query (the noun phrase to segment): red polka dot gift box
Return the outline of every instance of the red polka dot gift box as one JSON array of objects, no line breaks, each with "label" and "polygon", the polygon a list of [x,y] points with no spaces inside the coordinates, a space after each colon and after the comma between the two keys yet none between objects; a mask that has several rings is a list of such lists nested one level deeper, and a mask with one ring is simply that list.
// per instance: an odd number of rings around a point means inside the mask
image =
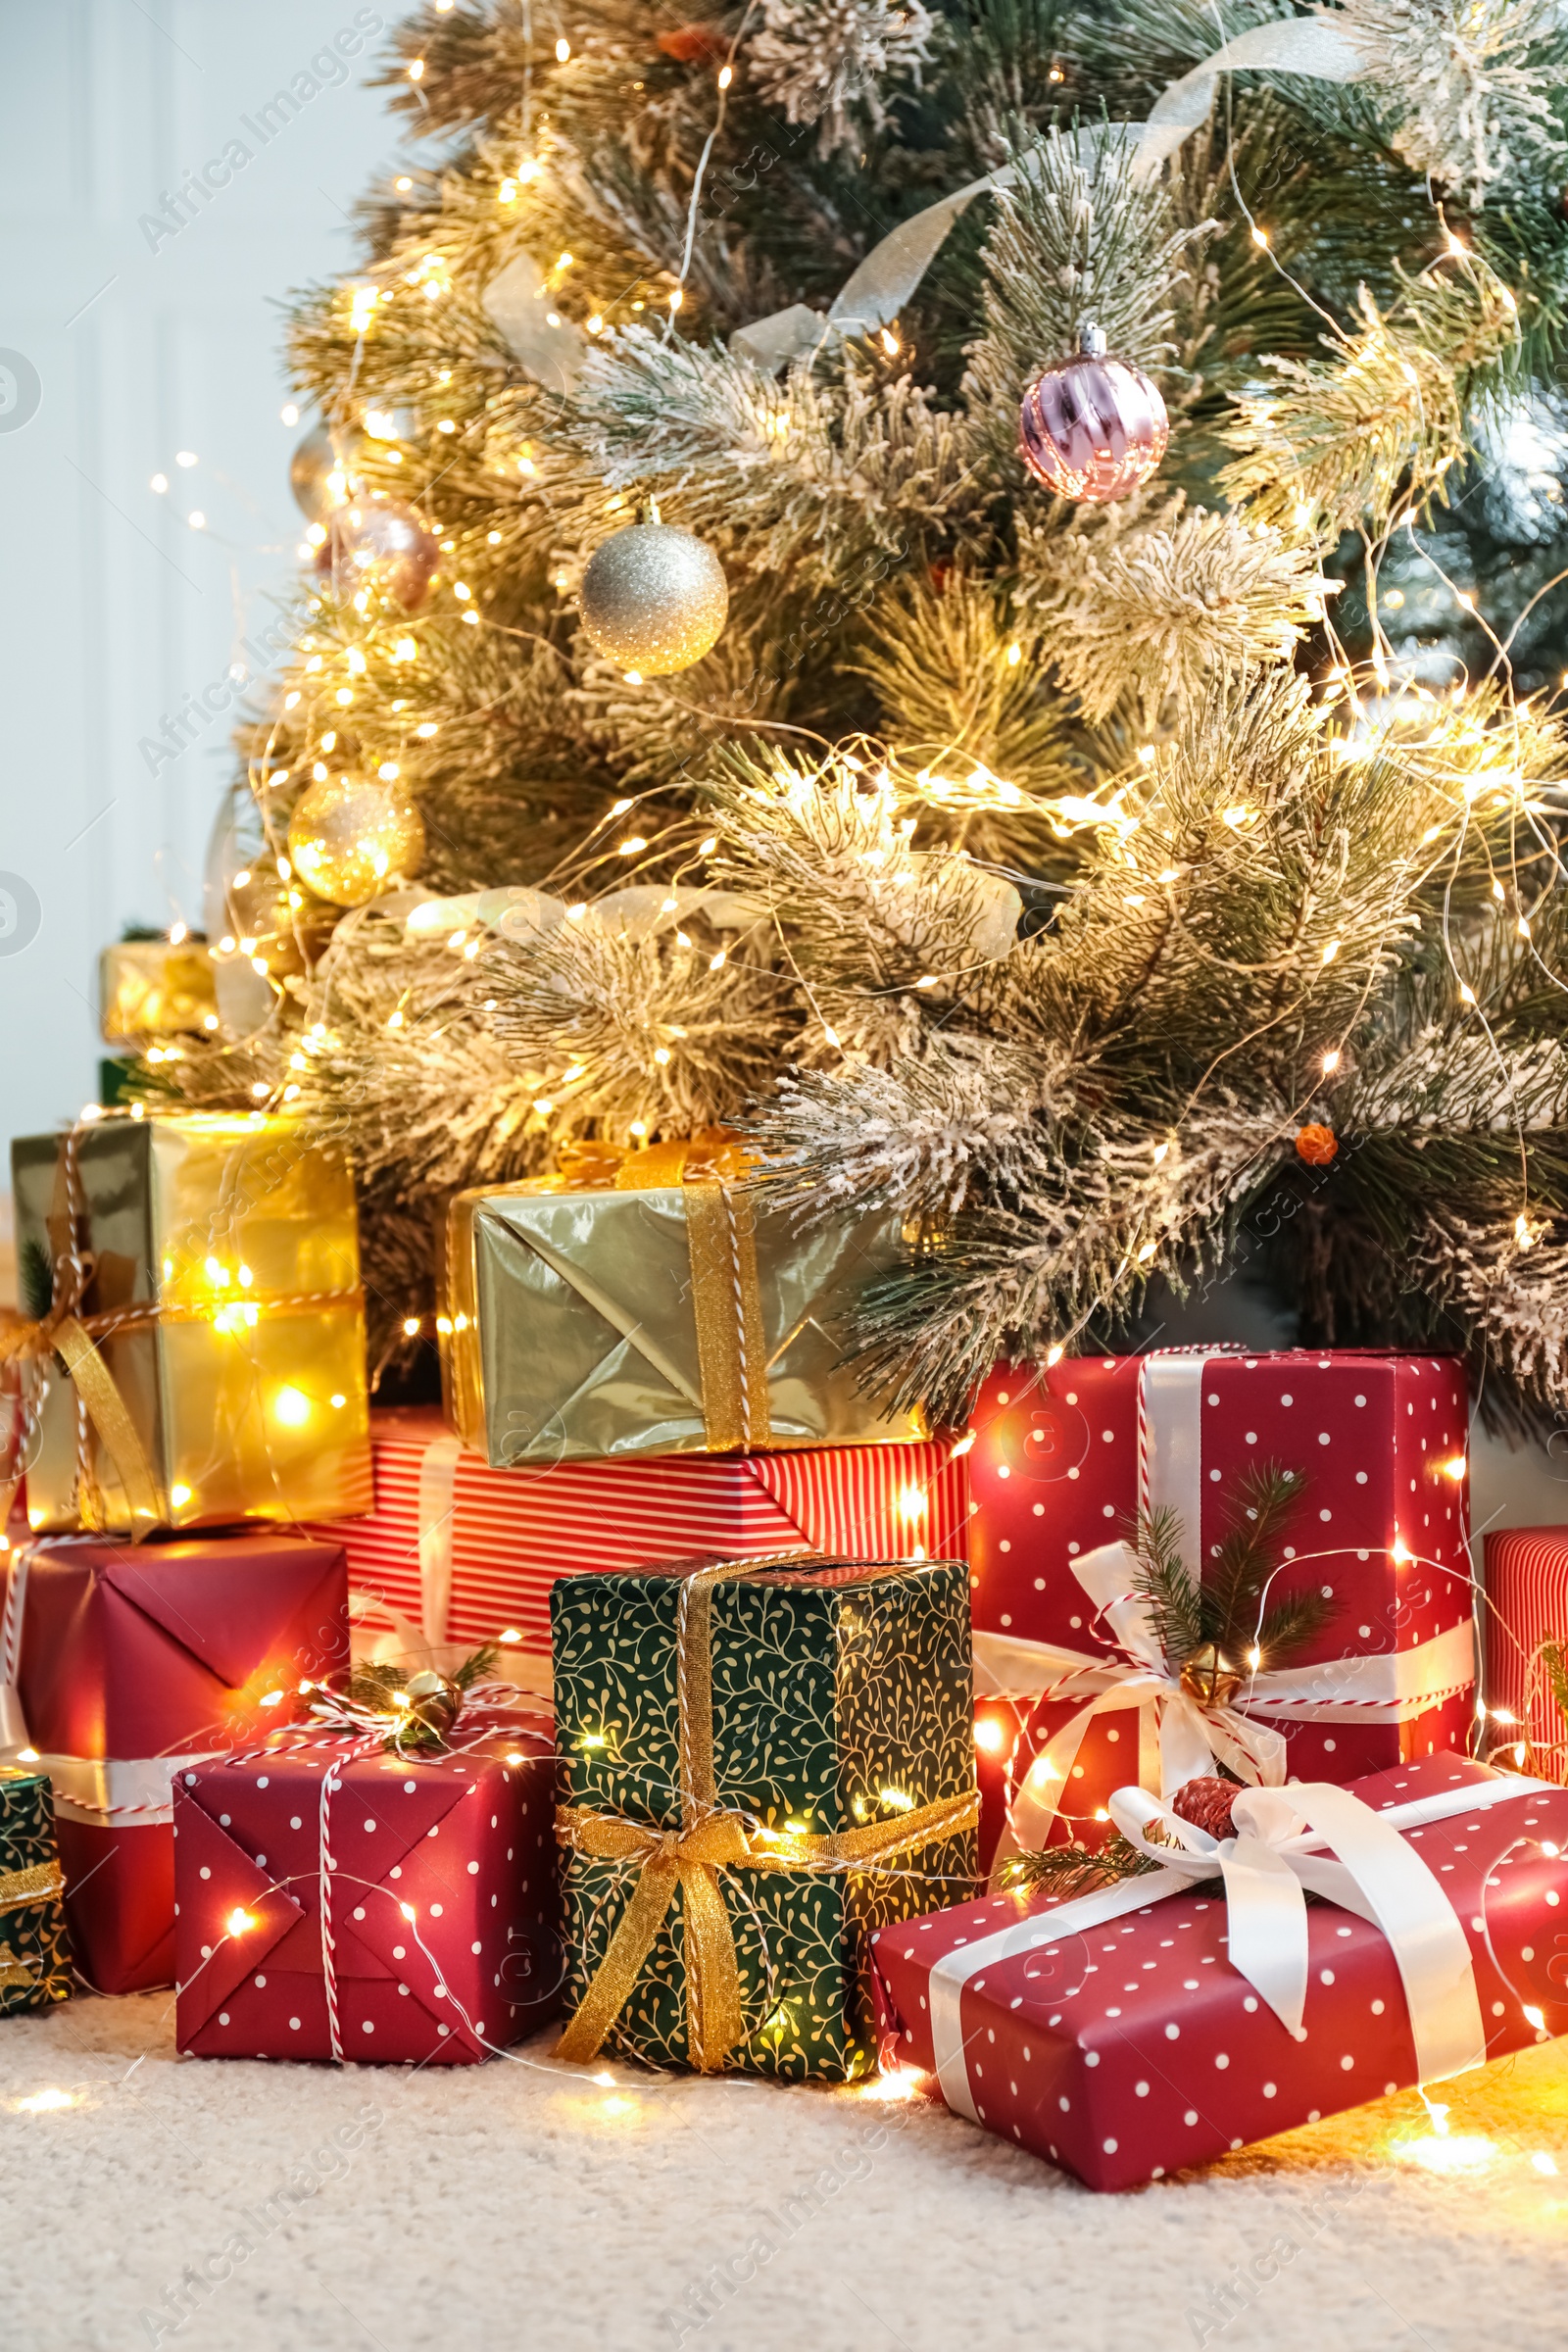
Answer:
[{"label": "red polka dot gift box", "polygon": [[[1351,1778],[1467,1743],[1474,1713],[1474,1642],[1467,1520],[1465,1374],[1458,1358],[1354,1352],[1166,1350],[1131,1358],[1070,1358],[1044,1370],[998,1368],[983,1387],[973,1417],[969,1548],[975,1639],[978,1752],[987,1807],[983,1851],[1104,1839],[1110,1792],[1134,1780],[1154,1792],[1220,1766],[1247,1782]],[[1224,1639],[1198,1643],[1198,1612],[1214,1607],[1263,1498],[1267,1530]],[[1151,1544],[1192,1599],[1185,1654],[1177,1654],[1173,1610],[1150,1591]]]},{"label": "red polka dot gift box", "polygon": [[175,1780],[176,2046],[189,2055],[345,2062],[477,2063],[554,2014],[558,1975],[553,1756],[527,1752],[538,1740],[502,1734],[451,1753],[407,1755],[365,1740],[325,1740],[194,1766]]},{"label": "red polka dot gift box", "polygon": [[94,1989],[113,1994],[170,1984],[174,1976],[172,1780],[195,1759],[261,1740],[307,1703],[301,1689],[348,1666],[348,1589],[342,1545],[269,1533],[230,1537],[204,1536],[137,1546],[105,1539],[60,1539],[24,1543],[8,1555],[0,1628],[0,1758],[27,1755],[50,1777],[68,1914],[77,1965]]},{"label": "red polka dot gift box", "polygon": [[1134,1788],[1117,1796],[1117,1818],[1156,1866],[1063,1899],[1025,1888],[882,1929],[872,1939],[885,2067],[917,2068],[954,2112],[1073,2173],[1094,2189],[1125,2189],[1421,2082],[1428,2085],[1568,2030],[1564,1921],[1568,1915],[1568,1791],[1446,1754],[1366,1778],[1349,1789],[1325,1783],[1235,1791],[1230,1834],[1218,1839]]}]

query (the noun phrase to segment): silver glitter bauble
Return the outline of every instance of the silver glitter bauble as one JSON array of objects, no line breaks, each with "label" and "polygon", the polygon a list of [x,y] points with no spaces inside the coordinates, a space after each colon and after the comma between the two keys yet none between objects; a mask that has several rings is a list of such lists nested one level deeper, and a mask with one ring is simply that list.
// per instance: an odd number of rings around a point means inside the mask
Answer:
[{"label": "silver glitter bauble", "polygon": [[584,572],[580,592],[580,613],[585,634],[598,652],[641,677],[660,676],[688,668],[710,651],[725,625],[729,598],[723,570],[713,551],[690,532],[662,524],[639,524],[620,530],[597,548]]}]

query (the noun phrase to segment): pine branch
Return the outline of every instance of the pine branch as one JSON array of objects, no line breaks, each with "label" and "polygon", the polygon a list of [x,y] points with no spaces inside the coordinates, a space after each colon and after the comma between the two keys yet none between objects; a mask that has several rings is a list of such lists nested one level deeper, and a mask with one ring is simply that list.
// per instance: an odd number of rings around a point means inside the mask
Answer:
[{"label": "pine branch", "polygon": [[1135,1522],[1135,1541],[1139,1563],[1132,1590],[1148,1606],[1160,1653],[1171,1666],[1179,1666],[1205,1639],[1203,1590],[1198,1576],[1182,1557],[1183,1542],[1197,1545],[1200,1531],[1183,1529],[1179,1514],[1166,1505],[1146,1514],[1140,1511]]},{"label": "pine branch", "polygon": [[1090,1848],[1075,1843],[1054,1845],[1010,1856],[993,1874],[994,1892],[1028,1891],[1067,1900],[1129,1877],[1153,1871],[1160,1866],[1128,1842],[1119,1833],[1113,1833],[1100,1848]]},{"label": "pine branch", "polygon": [[1216,1560],[1204,1568],[1202,1591],[1202,1633],[1237,1662],[1256,1656],[1258,1666],[1265,1669],[1288,1657],[1326,1623],[1333,1609],[1316,1589],[1262,1606],[1280,1565],[1280,1544],[1307,1487],[1303,1474],[1273,1462],[1249,1467],[1238,1484],[1235,1524],[1221,1540]]}]

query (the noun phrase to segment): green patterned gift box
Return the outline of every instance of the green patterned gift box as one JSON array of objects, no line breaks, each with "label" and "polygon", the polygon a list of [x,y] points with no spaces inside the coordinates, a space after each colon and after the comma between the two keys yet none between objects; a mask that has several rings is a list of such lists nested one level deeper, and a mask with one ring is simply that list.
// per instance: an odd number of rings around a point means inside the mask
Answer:
[{"label": "green patterned gift box", "polygon": [[968,1570],[955,1561],[840,1564],[820,1561],[736,1564],[566,1578],[552,1590],[552,1621],[571,2022],[560,2054],[586,2062],[605,2044],[657,2065],[734,2069],[797,2079],[854,2080],[875,2063],[874,2008],[865,1947],[872,1929],[966,1898],[976,1872]]},{"label": "green patterned gift box", "polygon": [[34,2009],[68,1998],[72,1988],[72,1963],[62,1903],[63,1882],[57,1852],[51,1784],[46,1775],[0,1769],[0,2016]]}]

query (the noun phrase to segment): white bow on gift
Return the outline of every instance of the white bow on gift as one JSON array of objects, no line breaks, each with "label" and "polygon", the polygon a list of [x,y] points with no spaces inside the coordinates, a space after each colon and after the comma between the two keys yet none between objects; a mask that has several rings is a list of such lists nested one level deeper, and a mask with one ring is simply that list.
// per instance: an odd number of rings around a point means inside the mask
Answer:
[{"label": "white bow on gift", "polygon": [[[1102,1658],[991,1635],[975,1635],[976,1687],[991,1696],[1055,1700],[1088,1699],[1035,1758],[1013,1799],[997,1858],[1044,1846],[1088,1727],[1097,1716],[1135,1708],[1140,1714],[1140,1779],[1153,1779],[1156,1749],[1159,1787],[1166,1795],[1221,1761],[1248,1784],[1277,1787],[1286,1779],[1286,1743],[1283,1736],[1226,1701],[1202,1699],[1183,1681],[1181,1667],[1165,1660],[1149,1601],[1136,1592],[1140,1560],[1132,1545],[1118,1541],[1072,1562],[1078,1582],[1120,1654]],[[1291,1684],[1287,1696],[1302,1696],[1301,1677],[1254,1673],[1247,1687],[1250,1697],[1266,1686]]]},{"label": "white bow on gift", "polygon": [[[1119,1831],[1148,1858],[1189,1880],[1219,1876],[1227,1898],[1228,1958],[1292,2033],[1300,2037],[1308,1982],[1307,1891],[1320,1896],[1379,1928],[1393,1950],[1404,1985],[1421,2082],[1441,2080],[1484,2061],[1486,2037],[1466,1936],[1440,1881],[1392,1823],[1343,1788],[1326,1783],[1239,1790],[1231,1806],[1235,1835],[1217,1839],[1138,1788],[1123,1788],[1110,1798],[1109,1811]],[[1146,1834],[1157,1824],[1159,1843]]]},{"label": "white bow on gift", "polygon": [[1087,1699],[1033,1761],[1011,1802],[997,1860],[1046,1844],[1086,1732],[1096,1717],[1131,1708],[1139,1710],[1139,1781],[1169,1796],[1188,1780],[1224,1764],[1249,1786],[1278,1788],[1286,1780],[1286,1740],[1259,1713],[1284,1721],[1359,1725],[1407,1721],[1473,1679],[1474,1634],[1468,1620],[1410,1649],[1250,1672],[1225,1701],[1199,1696],[1161,1650],[1152,1610],[1136,1589],[1140,1561],[1132,1546],[1118,1541],[1072,1562],[1077,1581],[1116,1647],[1100,1659],[1065,1647],[976,1631],[974,1642],[976,1696],[1036,1702]]}]

